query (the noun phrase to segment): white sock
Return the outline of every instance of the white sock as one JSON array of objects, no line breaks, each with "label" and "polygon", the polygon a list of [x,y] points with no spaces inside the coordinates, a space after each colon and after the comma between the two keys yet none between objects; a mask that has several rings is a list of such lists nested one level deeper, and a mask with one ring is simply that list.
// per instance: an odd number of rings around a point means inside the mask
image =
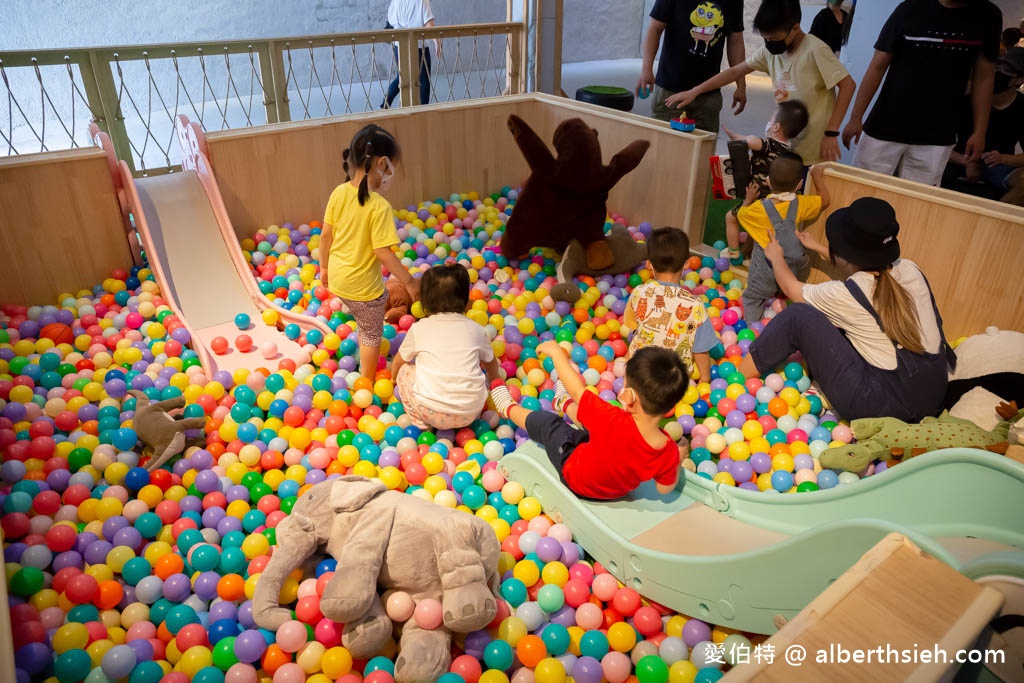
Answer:
[{"label": "white sock", "polygon": [[572,402],[572,398],[568,393],[564,385],[560,379],[557,379],[555,385],[555,394],[552,403],[552,407],[558,412],[564,413],[567,406]]},{"label": "white sock", "polygon": [[508,418],[511,407],[516,404],[506,384],[495,382],[490,391],[491,398],[499,415],[503,418]]}]

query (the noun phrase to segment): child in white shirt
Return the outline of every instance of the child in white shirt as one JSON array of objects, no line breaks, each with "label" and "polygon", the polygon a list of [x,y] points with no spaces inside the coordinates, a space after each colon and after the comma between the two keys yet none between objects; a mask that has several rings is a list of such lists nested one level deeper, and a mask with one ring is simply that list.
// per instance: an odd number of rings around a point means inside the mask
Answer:
[{"label": "child in white shirt", "polygon": [[470,282],[467,270],[459,264],[437,265],[425,273],[420,282],[421,302],[427,317],[415,323],[409,330],[393,360],[392,376],[396,378],[399,396],[414,425],[420,428],[456,429],[468,426],[481,414],[487,399],[489,382],[501,379],[500,367],[484,328],[464,315],[469,303]]}]

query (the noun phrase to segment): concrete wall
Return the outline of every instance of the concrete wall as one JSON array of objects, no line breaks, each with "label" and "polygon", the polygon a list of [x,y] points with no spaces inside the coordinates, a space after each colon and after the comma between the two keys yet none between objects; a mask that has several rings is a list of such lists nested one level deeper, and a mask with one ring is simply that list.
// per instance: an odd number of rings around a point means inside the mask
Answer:
[{"label": "concrete wall", "polygon": [[[4,17],[0,24],[0,49],[53,48],[250,38],[361,31],[384,27],[388,0],[210,0],[6,0],[2,3]],[[431,0],[438,24],[505,21],[506,0]]]},{"label": "concrete wall", "polygon": [[[563,63],[604,60],[638,58],[654,0],[564,0]],[[752,27],[753,18],[760,4],[759,0],[744,0],[744,24],[747,54],[764,44]],[[805,28],[809,28],[814,16],[825,4],[825,0],[810,0],[802,3]]]}]

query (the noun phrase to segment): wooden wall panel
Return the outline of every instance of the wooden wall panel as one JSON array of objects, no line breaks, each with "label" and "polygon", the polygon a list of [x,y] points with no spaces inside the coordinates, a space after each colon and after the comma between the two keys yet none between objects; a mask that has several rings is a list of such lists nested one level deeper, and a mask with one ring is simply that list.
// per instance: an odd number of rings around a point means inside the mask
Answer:
[{"label": "wooden wall panel", "polygon": [[133,264],[107,160],[100,148],[75,150],[0,158],[0,303],[30,305],[52,304],[56,295],[65,291],[74,293],[102,281],[116,268],[129,268]]},{"label": "wooden wall panel", "polygon": [[609,207],[633,220],[685,227],[695,244],[701,241],[707,204],[708,171],[707,158],[714,150],[714,136],[680,134],[661,123],[629,114],[600,110],[560,98],[540,95],[524,95],[405,111],[400,110],[210,134],[207,139],[212,165],[238,237],[247,237],[260,228],[285,221],[306,221],[321,218],[329,193],[344,178],[339,155],[357,129],[372,120],[394,132],[402,148],[402,165],[388,196],[394,206],[404,206],[431,197],[447,197],[451,192],[478,191],[486,194],[523,181],[529,171],[505,124],[511,112],[523,117],[548,144],[559,121],[579,115],[598,130],[606,160],[633,139],[646,138],[654,143],[641,165],[618,185],[610,198]]},{"label": "wooden wall panel", "polygon": [[[894,206],[901,227],[899,237],[902,255],[918,264],[929,280],[944,320],[945,332],[950,339],[981,332],[991,324],[1003,329],[1024,330],[1024,279],[1020,276],[1024,257],[1024,209],[837,164],[829,164],[825,176],[832,199],[831,209],[847,206],[860,196],[880,197]],[[826,269],[813,271],[810,281],[819,282],[831,277]],[[824,241],[825,218],[810,229]]]}]

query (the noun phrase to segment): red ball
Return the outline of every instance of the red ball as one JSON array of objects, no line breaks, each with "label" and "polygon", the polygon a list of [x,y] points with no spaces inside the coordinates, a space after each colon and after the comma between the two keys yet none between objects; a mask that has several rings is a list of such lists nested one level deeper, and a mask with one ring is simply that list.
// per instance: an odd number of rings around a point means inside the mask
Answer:
[{"label": "red ball", "polygon": [[25,513],[17,512],[14,512],[3,515],[0,519],[0,527],[2,527],[5,537],[9,539],[20,538],[27,534],[30,529],[30,519]]},{"label": "red ball", "polygon": [[228,351],[229,345],[228,340],[220,335],[212,339],[210,343],[210,347],[215,354],[222,355]]},{"label": "red ball", "polygon": [[296,618],[300,621],[312,625],[318,623],[323,617],[319,605],[319,598],[314,596],[306,596],[298,601],[295,608]]},{"label": "red ball", "polygon": [[43,491],[37,494],[33,500],[33,509],[37,514],[52,515],[58,511],[61,505],[61,501],[60,494],[55,491]]},{"label": "red ball", "polygon": [[75,576],[68,581],[65,587],[65,596],[72,602],[78,604],[84,604],[90,602],[96,593],[98,588],[98,583],[95,578],[87,574],[82,573]]},{"label": "red ball", "polygon": [[53,323],[45,325],[41,330],[39,334],[40,338],[46,338],[51,340],[56,344],[72,344],[75,338],[72,328],[67,325],[59,323]]},{"label": "red ball", "polygon": [[639,633],[645,637],[649,637],[661,632],[662,624],[661,617],[657,610],[652,607],[643,606],[637,609],[634,615],[634,625]]},{"label": "red ball", "polygon": [[462,677],[468,683],[477,683],[482,673],[481,665],[477,659],[469,655],[462,655],[452,660],[450,671]]},{"label": "red ball", "polygon": [[621,614],[627,617],[633,616],[637,611],[641,604],[641,598],[638,592],[630,588],[620,588],[615,593],[612,600],[612,606]]},{"label": "red ball", "polygon": [[238,350],[243,353],[249,353],[253,348],[253,339],[248,335],[243,334],[236,337],[235,341],[235,345]]},{"label": "red ball", "polygon": [[45,535],[47,547],[53,552],[58,553],[70,550],[75,544],[77,537],[75,529],[65,524],[60,524],[50,528]]},{"label": "red ball", "polygon": [[179,651],[183,652],[193,646],[209,646],[208,634],[201,624],[188,624],[180,629],[175,637],[175,641]]}]

